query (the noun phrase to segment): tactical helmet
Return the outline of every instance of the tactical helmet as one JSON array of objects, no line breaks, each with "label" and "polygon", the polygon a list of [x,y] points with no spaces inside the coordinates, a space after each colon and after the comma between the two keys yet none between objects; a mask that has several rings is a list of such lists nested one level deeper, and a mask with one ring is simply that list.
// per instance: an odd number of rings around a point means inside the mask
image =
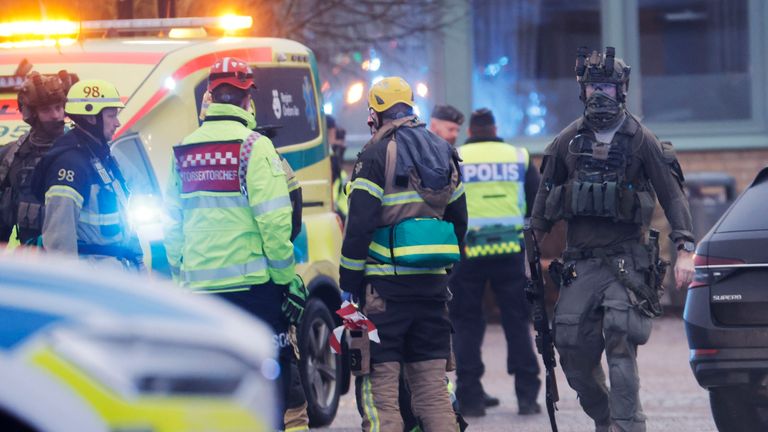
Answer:
[{"label": "tactical helmet", "polygon": [[616,85],[618,102],[623,103],[626,101],[626,96],[628,89],[631,68],[620,58],[615,58],[615,47],[606,47],[605,52],[601,53],[593,50],[590,54],[588,47],[578,47],[575,69],[576,77],[581,89],[580,98],[582,101],[586,101],[586,84],[595,82],[608,83]]},{"label": "tactical helmet", "polygon": [[67,93],[72,85],[77,82],[77,76],[71,75],[65,70],[61,70],[55,75],[42,75],[36,71],[29,73],[22,84],[17,97],[19,110],[22,114],[24,121],[30,124],[34,123],[35,111],[36,108],[57,103],[65,103],[67,99]]},{"label": "tactical helmet", "polygon": [[105,108],[123,108],[125,107],[115,86],[107,81],[96,79],[80,80],[71,87],[67,95],[67,101],[65,107],[65,113],[72,115],[97,115]]},{"label": "tactical helmet", "polygon": [[413,92],[409,84],[402,77],[386,77],[379,81],[371,87],[368,98],[369,108],[378,113],[382,113],[396,104],[402,103],[414,108],[414,101]]},{"label": "tactical helmet", "polygon": [[254,86],[253,71],[244,60],[232,57],[226,57],[214,63],[215,64],[211,67],[207,91],[212,91],[219,86],[223,84],[228,84],[240,89],[245,90]]}]

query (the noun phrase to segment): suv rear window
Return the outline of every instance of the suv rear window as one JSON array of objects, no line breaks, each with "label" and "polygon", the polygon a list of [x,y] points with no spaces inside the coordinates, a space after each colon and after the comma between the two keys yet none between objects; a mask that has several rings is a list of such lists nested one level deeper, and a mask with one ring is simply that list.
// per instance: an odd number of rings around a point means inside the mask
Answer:
[{"label": "suv rear window", "polygon": [[764,181],[748,188],[732,207],[723,221],[717,229],[718,232],[768,230],[768,218],[764,217],[768,212],[768,181]]},{"label": "suv rear window", "polygon": [[[308,142],[318,137],[320,133],[319,122],[319,115],[315,91],[309,67],[258,67],[254,68],[254,79],[257,89],[251,93],[255,102],[257,123],[259,127],[276,127],[275,135],[271,140],[276,147],[280,147]],[[197,105],[199,110],[201,99],[207,85],[207,81],[203,81],[196,88]]]}]

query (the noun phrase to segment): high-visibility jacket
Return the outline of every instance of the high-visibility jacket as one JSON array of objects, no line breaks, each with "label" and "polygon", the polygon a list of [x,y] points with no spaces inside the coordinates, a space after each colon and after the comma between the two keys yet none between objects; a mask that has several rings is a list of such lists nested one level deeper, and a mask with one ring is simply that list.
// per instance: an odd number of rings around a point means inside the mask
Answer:
[{"label": "high-visibility jacket", "polygon": [[197,290],[216,292],[248,290],[251,285],[266,283],[269,279],[278,284],[288,284],[295,275],[293,249],[291,241],[291,204],[283,165],[270,139],[250,130],[255,126],[254,116],[234,105],[213,103],[209,106],[204,124],[174,148],[173,167],[166,195],[169,219],[165,229],[165,241],[169,263],[176,278],[184,286]]},{"label": "high-visibility jacket", "polygon": [[465,189],[469,222],[468,232],[471,237],[474,233],[496,231],[490,236],[495,240],[488,242],[479,242],[473,245],[469,238],[465,248],[465,254],[468,258],[521,252],[520,234],[522,230],[527,209],[525,190],[525,181],[529,163],[529,155],[526,149],[514,146],[501,141],[485,141],[462,145],[458,151],[463,162],[462,169],[462,177]]}]

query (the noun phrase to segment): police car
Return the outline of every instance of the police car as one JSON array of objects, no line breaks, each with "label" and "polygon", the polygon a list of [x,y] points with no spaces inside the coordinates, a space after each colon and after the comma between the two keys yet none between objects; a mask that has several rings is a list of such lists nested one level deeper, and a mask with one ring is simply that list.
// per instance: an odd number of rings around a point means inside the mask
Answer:
[{"label": "police car", "polygon": [[147,279],[99,271],[81,262],[39,254],[19,256],[3,255],[0,265],[0,430],[48,432],[143,431],[271,431],[275,418],[275,380],[279,367],[269,328],[236,308],[211,297],[193,295],[165,282],[150,283]]},{"label": "police car", "polygon": [[0,145],[22,136],[28,128],[17,109],[15,88],[23,77],[17,75],[18,66],[27,61],[39,73],[50,74],[65,69],[83,79],[105,79],[115,84],[126,106],[119,115],[122,126],[116,134],[111,147],[131,187],[131,219],[141,238],[147,264],[156,272],[167,272],[167,264],[162,243],[162,194],[169,172],[173,145],[197,128],[209,69],[216,59],[233,56],[247,61],[252,68],[258,88],[253,93],[258,124],[273,131],[272,141],[296,172],[303,190],[304,206],[303,230],[295,242],[295,255],[300,273],[306,282],[311,294],[299,335],[301,357],[300,366],[308,400],[311,423],[316,426],[330,423],[335,415],[340,395],[349,389],[349,375],[342,357],[334,356],[327,347],[328,336],[338,321],[331,312],[339,308],[338,265],[341,243],[341,223],[332,208],[330,162],[317,67],[313,53],[305,46],[291,40],[268,38],[236,37],[236,31],[251,26],[251,17],[228,16],[219,18],[186,18],[40,23],[19,23],[0,32],[0,36],[12,34],[0,43]]}]

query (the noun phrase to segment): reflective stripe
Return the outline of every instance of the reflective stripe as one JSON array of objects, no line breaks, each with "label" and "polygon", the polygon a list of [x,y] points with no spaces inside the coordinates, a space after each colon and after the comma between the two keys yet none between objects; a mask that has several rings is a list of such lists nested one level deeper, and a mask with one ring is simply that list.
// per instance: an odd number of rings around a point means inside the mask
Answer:
[{"label": "reflective stripe", "polygon": [[102,226],[113,225],[119,225],[121,222],[119,213],[113,213],[103,214],[93,213],[86,211],[82,211],[80,214],[79,221],[87,224],[94,225]]},{"label": "reflective stripe", "polygon": [[380,421],[373,397],[370,375],[365,375],[363,378],[362,394],[363,404],[363,408],[370,425],[370,432],[380,432]]},{"label": "reflective stripe", "polygon": [[291,206],[290,198],[287,196],[282,196],[276,198],[265,201],[259,204],[257,204],[251,207],[252,210],[255,215],[260,215],[284,208],[290,208]]},{"label": "reflective stripe", "polygon": [[356,178],[350,185],[349,194],[351,194],[353,190],[358,189],[366,191],[374,197],[381,200],[384,195],[383,189],[379,186],[373,182],[367,179],[363,178]]},{"label": "reflective stripe", "polygon": [[388,257],[393,253],[395,257],[400,257],[408,255],[429,254],[442,254],[446,253],[451,254],[459,254],[459,247],[455,244],[441,244],[429,245],[407,246],[395,247],[392,252],[388,247],[372,242],[369,247],[370,250],[381,255]]},{"label": "reflective stripe", "polygon": [[293,179],[288,182],[288,191],[291,192],[299,188],[300,185],[299,184],[298,180],[294,179]]},{"label": "reflective stripe", "polygon": [[365,259],[354,259],[348,258],[342,255],[340,259],[340,263],[341,267],[354,271],[360,271],[364,270],[365,266]]},{"label": "reflective stripe", "polygon": [[491,217],[475,217],[469,216],[469,227],[480,227],[494,225],[519,226],[521,230],[524,223],[524,216],[513,216]]},{"label": "reflective stripe", "polygon": [[463,183],[459,183],[459,184],[449,200],[449,204],[455,201],[461,197],[465,192],[464,184]]},{"label": "reflective stripe", "polygon": [[267,259],[268,266],[274,269],[284,269],[289,267],[294,264],[294,257],[292,254],[289,258],[278,260]]},{"label": "reflective stripe", "polygon": [[420,268],[400,266],[396,266],[384,264],[369,264],[371,263],[365,265],[365,275],[370,276],[406,275],[429,274],[433,274],[442,275],[446,274],[444,267],[436,268]]},{"label": "reflective stripe", "polygon": [[514,253],[520,253],[522,249],[520,242],[511,242],[480,245],[468,247],[465,248],[466,257],[471,258],[482,256],[504,255]]},{"label": "reflective stripe", "polygon": [[267,263],[264,257],[247,263],[211,269],[189,270],[182,270],[180,273],[181,280],[188,283],[206,281],[236,277],[245,276],[253,273],[265,271],[267,267]]},{"label": "reflective stripe", "polygon": [[75,103],[94,102],[105,102],[110,103],[117,102],[121,102],[120,98],[67,98],[67,102]]},{"label": "reflective stripe", "polygon": [[424,201],[422,197],[417,192],[413,191],[414,192],[404,192],[392,194],[385,195],[382,201],[384,206],[391,206],[412,203],[416,203]]},{"label": "reflective stripe", "polygon": [[247,200],[243,195],[237,194],[239,195],[223,196],[192,196],[188,197],[182,196],[181,201],[182,207],[187,210],[191,209],[206,208],[224,208],[249,207]]},{"label": "reflective stripe", "polygon": [[45,198],[45,204],[47,205],[50,198],[55,197],[66,197],[71,199],[75,201],[76,205],[81,209],[83,204],[84,199],[80,193],[72,187],[63,185],[53,185],[46,191]]}]

